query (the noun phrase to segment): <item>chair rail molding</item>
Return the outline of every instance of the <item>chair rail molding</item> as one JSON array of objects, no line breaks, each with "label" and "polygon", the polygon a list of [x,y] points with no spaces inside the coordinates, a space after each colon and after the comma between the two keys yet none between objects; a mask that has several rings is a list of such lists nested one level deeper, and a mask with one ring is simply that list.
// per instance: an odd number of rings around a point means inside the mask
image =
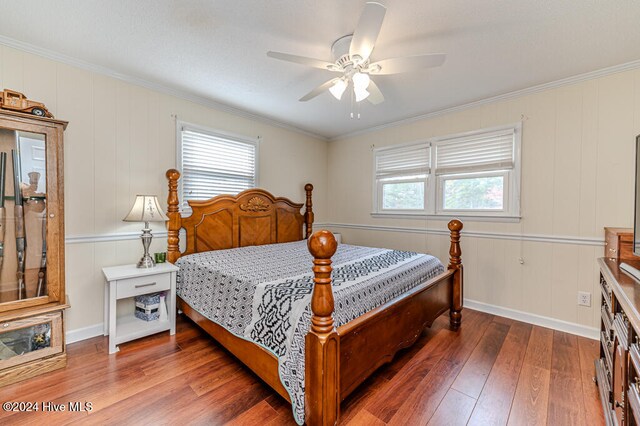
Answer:
[{"label": "chair rail molding", "polygon": [[[540,242],[565,244],[595,246],[604,246],[604,237],[590,237],[568,236],[540,234],[536,234],[469,231],[462,231],[463,237],[495,239]],[[374,225],[342,223],[323,223],[315,226],[322,226],[330,228],[390,232],[421,234],[440,235],[449,235],[449,231],[445,229],[434,228],[408,227]]]},{"label": "chair rail molding", "polygon": [[[492,232],[464,231],[463,236],[477,238],[539,242],[593,246],[604,246],[604,237],[588,237],[536,234],[527,234]],[[437,235],[449,235],[448,229],[390,226],[328,222],[313,224],[317,229],[326,228],[349,229],[373,231]],[[95,243],[115,241],[136,240],[140,239],[140,231],[128,232],[93,234],[66,236],[65,240],[66,244],[76,244]],[[159,238],[167,238],[167,230],[153,230],[153,236]]]},{"label": "chair rail molding", "polygon": [[[136,240],[140,239],[141,231],[137,231],[135,232],[107,233],[99,234],[91,234],[71,236],[65,236],[65,244],[73,244],[94,243],[115,241]],[[166,230],[152,231],[153,236],[157,238],[162,238],[166,239],[168,234]]]}]

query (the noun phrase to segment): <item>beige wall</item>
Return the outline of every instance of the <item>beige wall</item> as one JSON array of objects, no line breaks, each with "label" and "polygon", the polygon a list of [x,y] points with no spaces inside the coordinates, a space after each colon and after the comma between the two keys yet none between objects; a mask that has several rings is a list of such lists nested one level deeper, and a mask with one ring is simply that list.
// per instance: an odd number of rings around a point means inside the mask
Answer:
[{"label": "beige wall", "polygon": [[[95,73],[0,45],[0,86],[25,92],[31,98],[45,102],[56,117],[71,121],[65,136],[65,167],[66,235],[77,243],[67,245],[67,289],[72,306],[66,318],[69,331],[102,324],[102,266],[136,262],[142,251],[138,239],[98,242],[95,238],[139,231],[140,225],[121,222],[136,193],[156,193],[164,200],[166,196],[165,169],[175,166],[175,115],[181,120],[249,136],[261,136],[259,184],[275,193],[302,201],[304,182],[314,182],[316,222],[332,223],[348,243],[429,251],[446,260],[448,245],[444,220],[375,219],[370,216],[372,191],[371,148],[510,123],[523,119],[522,221],[515,223],[466,221],[463,243],[466,299],[591,327],[597,326],[599,296],[595,260],[602,253],[602,226],[631,226],[633,210],[634,136],[640,132],[640,71],[630,71],[339,140],[328,142],[190,102]],[[579,290],[592,292],[592,308],[578,307],[576,301]],[[156,237],[151,250],[163,250],[165,240]],[[401,227],[402,231],[383,231],[379,227]]]},{"label": "beige wall", "polygon": [[[463,262],[465,266],[465,297],[483,303],[596,328],[599,315],[599,296],[596,261],[602,254],[603,226],[632,226],[633,208],[635,135],[640,133],[640,70],[634,70],[481,106],[331,142],[329,146],[329,221],[336,224],[369,225],[363,228],[336,226],[331,228],[342,233],[345,242],[414,250],[427,250],[446,260],[448,247],[447,235],[438,235],[436,230],[446,230],[445,220],[376,219],[371,217],[372,203],[372,145],[383,146],[523,121],[521,210],[522,220],[516,223],[465,221],[465,230],[476,236],[463,237]],[[577,306],[577,291],[592,292],[592,308]],[[435,231],[429,233],[380,231],[380,226],[428,229]]]},{"label": "beige wall", "polygon": [[[327,143],[319,139],[217,110],[117,80],[113,78],[60,63],[0,45],[0,88],[11,88],[25,93],[32,99],[43,101],[56,117],[70,122],[65,135],[65,219],[67,237],[104,236],[108,238],[114,234],[139,231],[141,224],[126,224],[121,220],[129,210],[137,193],[158,194],[164,203],[167,191],[164,173],[169,168],[175,167],[176,149],[175,115],[181,120],[252,137],[261,136],[259,165],[260,185],[279,195],[302,201],[306,181],[314,184],[314,210],[318,221],[326,220],[327,190],[326,183]],[[98,242],[90,237],[86,242],[67,244],[67,292],[72,306],[67,315],[67,330],[76,330],[103,323],[103,284],[101,267],[134,262],[142,255],[140,239]],[[157,237],[152,244],[152,251],[162,251],[166,240]],[[153,229],[164,230],[164,225],[153,225]]]}]

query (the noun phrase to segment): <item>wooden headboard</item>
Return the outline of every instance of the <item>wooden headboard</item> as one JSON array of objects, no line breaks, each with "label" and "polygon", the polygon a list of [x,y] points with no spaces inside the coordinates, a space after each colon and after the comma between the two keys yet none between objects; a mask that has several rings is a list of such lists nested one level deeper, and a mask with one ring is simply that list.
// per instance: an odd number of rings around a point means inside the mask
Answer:
[{"label": "wooden headboard", "polygon": [[[306,198],[306,212],[302,215],[301,210],[305,204],[299,204],[283,197],[276,197],[262,189],[248,189],[235,196],[229,195],[222,195],[203,201],[188,201],[192,211],[191,216],[182,218],[179,211],[178,182],[181,173],[173,168],[166,172],[169,187],[167,216],[168,240],[167,258],[169,262],[174,262],[183,255],[207,251],[285,242],[299,241],[311,235],[314,216],[312,209],[312,195],[313,185],[305,184]],[[183,227],[186,232],[186,250],[182,254],[179,249],[179,232]],[[303,234],[303,225],[306,229]]]}]

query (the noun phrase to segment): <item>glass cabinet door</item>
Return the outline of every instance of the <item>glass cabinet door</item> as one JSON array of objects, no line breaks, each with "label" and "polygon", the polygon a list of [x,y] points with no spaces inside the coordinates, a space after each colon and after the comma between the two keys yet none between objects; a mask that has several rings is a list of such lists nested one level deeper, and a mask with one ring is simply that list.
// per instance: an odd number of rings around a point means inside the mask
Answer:
[{"label": "glass cabinet door", "polygon": [[0,323],[0,370],[36,359],[62,352],[62,322],[60,312],[13,320]]},{"label": "glass cabinet door", "polygon": [[47,296],[47,226],[46,139],[44,134],[0,128],[0,304]]}]

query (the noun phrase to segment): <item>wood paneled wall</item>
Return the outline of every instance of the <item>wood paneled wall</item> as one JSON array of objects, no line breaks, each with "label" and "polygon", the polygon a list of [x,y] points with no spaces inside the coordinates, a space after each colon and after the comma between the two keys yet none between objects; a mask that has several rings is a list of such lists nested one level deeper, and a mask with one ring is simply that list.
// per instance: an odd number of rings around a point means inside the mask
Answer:
[{"label": "wood paneled wall", "polygon": [[[259,183],[275,194],[299,201],[304,201],[304,183],[311,182],[315,185],[314,198],[318,220],[325,220],[326,194],[327,142],[306,135],[210,108],[93,72],[64,64],[0,45],[0,88],[10,88],[23,92],[33,99],[44,102],[56,117],[71,122],[65,134],[65,212],[67,237],[109,235],[126,232],[138,232],[143,225],[122,222],[137,194],[145,193],[158,194],[164,206],[167,188],[164,171],[176,166],[176,139],[175,116],[184,121],[250,137],[260,137]],[[136,262],[142,253],[140,240],[133,240],[79,243],[67,245],[67,290],[72,307],[66,317],[70,331],[102,324],[103,282],[101,267]],[[153,240],[152,251],[165,251],[166,239],[161,237]],[[162,224],[153,224],[154,230],[165,230]]]},{"label": "wood paneled wall", "polygon": [[[633,217],[634,136],[640,132],[640,70],[629,71],[357,136],[327,142],[258,122],[0,45],[0,86],[25,92],[30,97],[44,102],[57,117],[71,121],[65,136],[66,236],[104,235],[138,231],[140,225],[121,223],[136,193],[150,192],[165,197],[164,170],[175,166],[175,118],[247,136],[263,136],[260,151],[260,184],[274,193],[302,201],[304,182],[313,181],[317,222],[446,229],[446,220],[375,219],[371,217],[372,174],[371,145],[381,146],[515,122],[523,119],[522,221],[515,223],[465,221],[465,231],[564,237],[603,238],[603,226],[631,226]],[[602,254],[602,246],[544,242],[462,237],[466,279],[465,298],[591,327],[597,325],[597,275],[594,260]],[[69,331],[102,323],[102,266],[133,262],[140,256],[140,243],[136,240],[79,243],[67,246],[67,286],[72,307],[67,318]],[[337,228],[348,243],[430,251],[445,259],[447,242],[445,236]],[[592,308],[577,307],[577,290],[592,292]],[[163,250],[165,240],[156,237],[151,250]],[[293,157],[298,161],[293,169],[281,166]]]},{"label": "wood paneled wall", "polygon": [[[596,258],[602,256],[602,246],[592,243],[583,245],[562,243],[562,236],[604,240],[603,226],[633,226],[635,137],[640,131],[640,70],[632,70],[436,117],[330,142],[329,147],[329,218],[332,223],[446,229],[445,220],[376,219],[371,217],[372,203],[372,175],[371,146],[385,146],[437,136],[523,121],[521,206],[522,220],[516,223],[484,222],[465,220],[465,232],[496,233],[495,238],[470,238],[463,236],[462,245],[465,270],[465,297],[484,303],[595,328],[599,315]],[[441,257],[445,254],[445,236],[337,228],[347,243],[431,251]],[[520,234],[551,237],[552,242],[522,241],[501,239],[499,234]],[[578,290],[592,292],[592,308],[576,306]]]}]

